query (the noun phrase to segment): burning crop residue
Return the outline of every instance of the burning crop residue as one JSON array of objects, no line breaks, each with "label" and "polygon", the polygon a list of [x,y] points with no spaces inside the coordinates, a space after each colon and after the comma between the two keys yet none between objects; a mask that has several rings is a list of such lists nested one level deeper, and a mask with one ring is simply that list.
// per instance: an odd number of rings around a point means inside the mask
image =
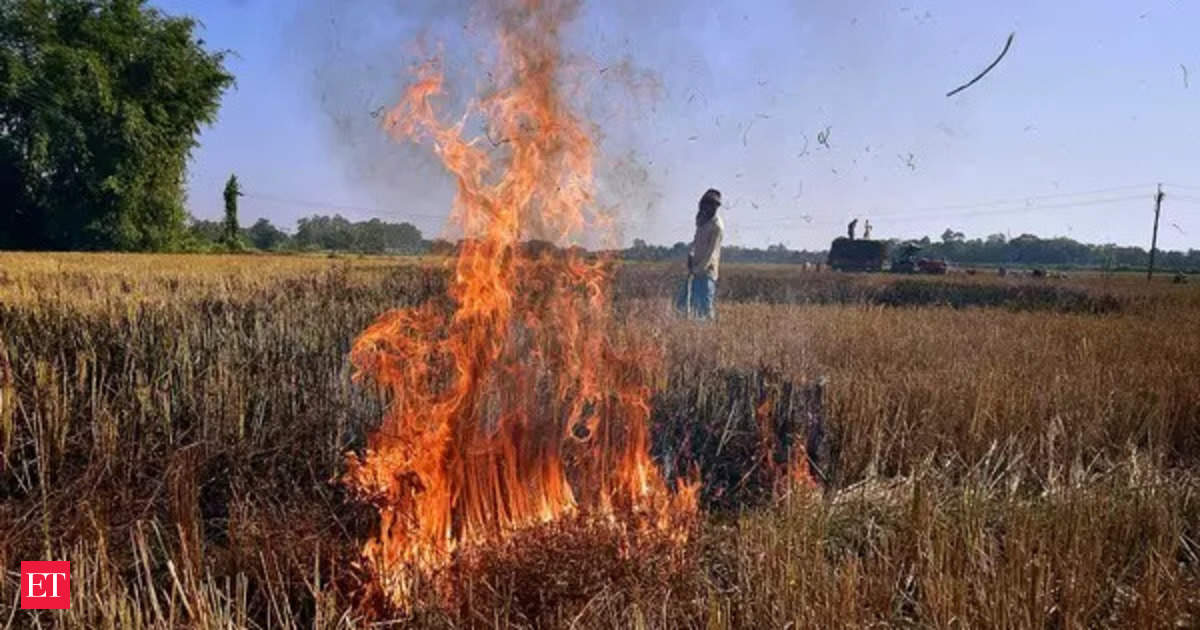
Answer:
[{"label": "burning crop residue", "polygon": [[[458,184],[453,217],[465,235],[449,291],[453,308],[437,302],[384,314],[355,341],[351,357],[360,377],[372,382],[388,400],[387,415],[362,456],[350,456],[345,481],[356,496],[374,505],[380,516],[379,530],[363,549],[375,592],[396,608],[408,608],[417,583],[432,583],[446,598],[454,597],[453,571],[456,560],[488,546],[500,546],[528,528],[582,519],[630,533],[685,538],[696,508],[695,485],[671,491],[650,457],[649,426],[651,388],[661,363],[660,352],[614,322],[609,306],[612,267],[608,261],[565,248],[602,223],[592,197],[593,142],[560,91],[561,26],[573,16],[575,3],[565,0],[506,0],[493,8],[498,36],[497,90],[472,105],[466,116],[450,125],[440,119],[434,103],[443,91],[443,78],[435,62],[422,67],[402,103],[385,117],[386,128],[400,140],[429,141]],[[526,245],[536,239],[560,246],[532,252]],[[474,138],[467,130],[475,118],[487,127]]]}]

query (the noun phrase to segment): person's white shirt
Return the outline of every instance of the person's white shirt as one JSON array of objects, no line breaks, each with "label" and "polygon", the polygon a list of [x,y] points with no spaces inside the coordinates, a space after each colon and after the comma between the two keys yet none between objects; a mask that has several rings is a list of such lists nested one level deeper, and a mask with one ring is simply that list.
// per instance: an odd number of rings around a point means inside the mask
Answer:
[{"label": "person's white shirt", "polygon": [[718,279],[720,260],[721,243],[723,238],[723,221],[718,211],[710,220],[701,225],[697,226],[691,250],[691,256],[693,263],[693,272],[706,274],[714,280]]}]

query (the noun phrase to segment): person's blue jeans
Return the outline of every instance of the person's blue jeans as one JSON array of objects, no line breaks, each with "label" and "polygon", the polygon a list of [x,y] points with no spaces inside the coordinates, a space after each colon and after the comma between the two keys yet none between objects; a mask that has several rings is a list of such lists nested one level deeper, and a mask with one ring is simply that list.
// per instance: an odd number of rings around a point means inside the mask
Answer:
[{"label": "person's blue jeans", "polygon": [[693,318],[700,319],[715,319],[715,305],[716,281],[705,273],[697,273],[690,277],[690,302],[687,293],[688,288],[686,284],[678,300],[678,307],[680,311]]}]

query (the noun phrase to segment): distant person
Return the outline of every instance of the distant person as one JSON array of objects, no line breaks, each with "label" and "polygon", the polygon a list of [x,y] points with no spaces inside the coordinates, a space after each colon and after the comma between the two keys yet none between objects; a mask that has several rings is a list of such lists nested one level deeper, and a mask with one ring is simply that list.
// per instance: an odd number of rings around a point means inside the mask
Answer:
[{"label": "distant person", "polygon": [[857,218],[853,220],[848,224],[848,236],[849,240],[855,240],[855,230],[858,222]]},{"label": "distant person", "polygon": [[871,236],[872,228],[871,224],[868,219],[864,224],[863,239],[869,240]]},{"label": "distant person", "polygon": [[685,287],[685,294],[683,298],[683,309],[689,316],[701,319],[713,319],[715,315],[715,299],[716,287],[719,275],[720,253],[724,227],[719,211],[721,204],[721,193],[715,189],[708,189],[699,201],[699,208],[695,221],[696,225],[695,234],[688,258],[689,281]]}]

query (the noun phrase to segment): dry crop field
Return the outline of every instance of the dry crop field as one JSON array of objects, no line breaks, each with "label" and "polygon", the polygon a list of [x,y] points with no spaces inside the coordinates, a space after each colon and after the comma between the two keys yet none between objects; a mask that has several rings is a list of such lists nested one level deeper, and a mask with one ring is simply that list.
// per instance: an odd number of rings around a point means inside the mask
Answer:
[{"label": "dry crop field", "polygon": [[[759,501],[703,511],[686,548],[623,553],[619,539],[551,531],[534,532],[477,561],[453,607],[419,604],[396,620],[396,626],[586,628],[1021,627],[1198,627],[1200,611],[1200,287],[1130,276],[1080,275],[1063,280],[955,276],[938,279],[803,273],[789,266],[733,267],[722,273],[720,320],[713,326],[681,321],[670,314],[669,297],[681,278],[671,266],[627,265],[617,271],[615,303],[620,321],[661,345],[665,358],[656,413],[714,427],[743,426],[769,401],[776,415],[790,413],[773,394],[785,384],[823,383],[823,441],[813,476]],[[382,311],[442,297],[447,275],[440,261],[343,257],[0,254],[0,627],[132,628],[347,628],[367,625],[356,592],[357,554],[376,517],[337,482],[346,460],[384,411],[373,391],[351,381],[350,344]],[[17,610],[19,562],[34,559],[72,560],[72,609],[38,613]]]}]

